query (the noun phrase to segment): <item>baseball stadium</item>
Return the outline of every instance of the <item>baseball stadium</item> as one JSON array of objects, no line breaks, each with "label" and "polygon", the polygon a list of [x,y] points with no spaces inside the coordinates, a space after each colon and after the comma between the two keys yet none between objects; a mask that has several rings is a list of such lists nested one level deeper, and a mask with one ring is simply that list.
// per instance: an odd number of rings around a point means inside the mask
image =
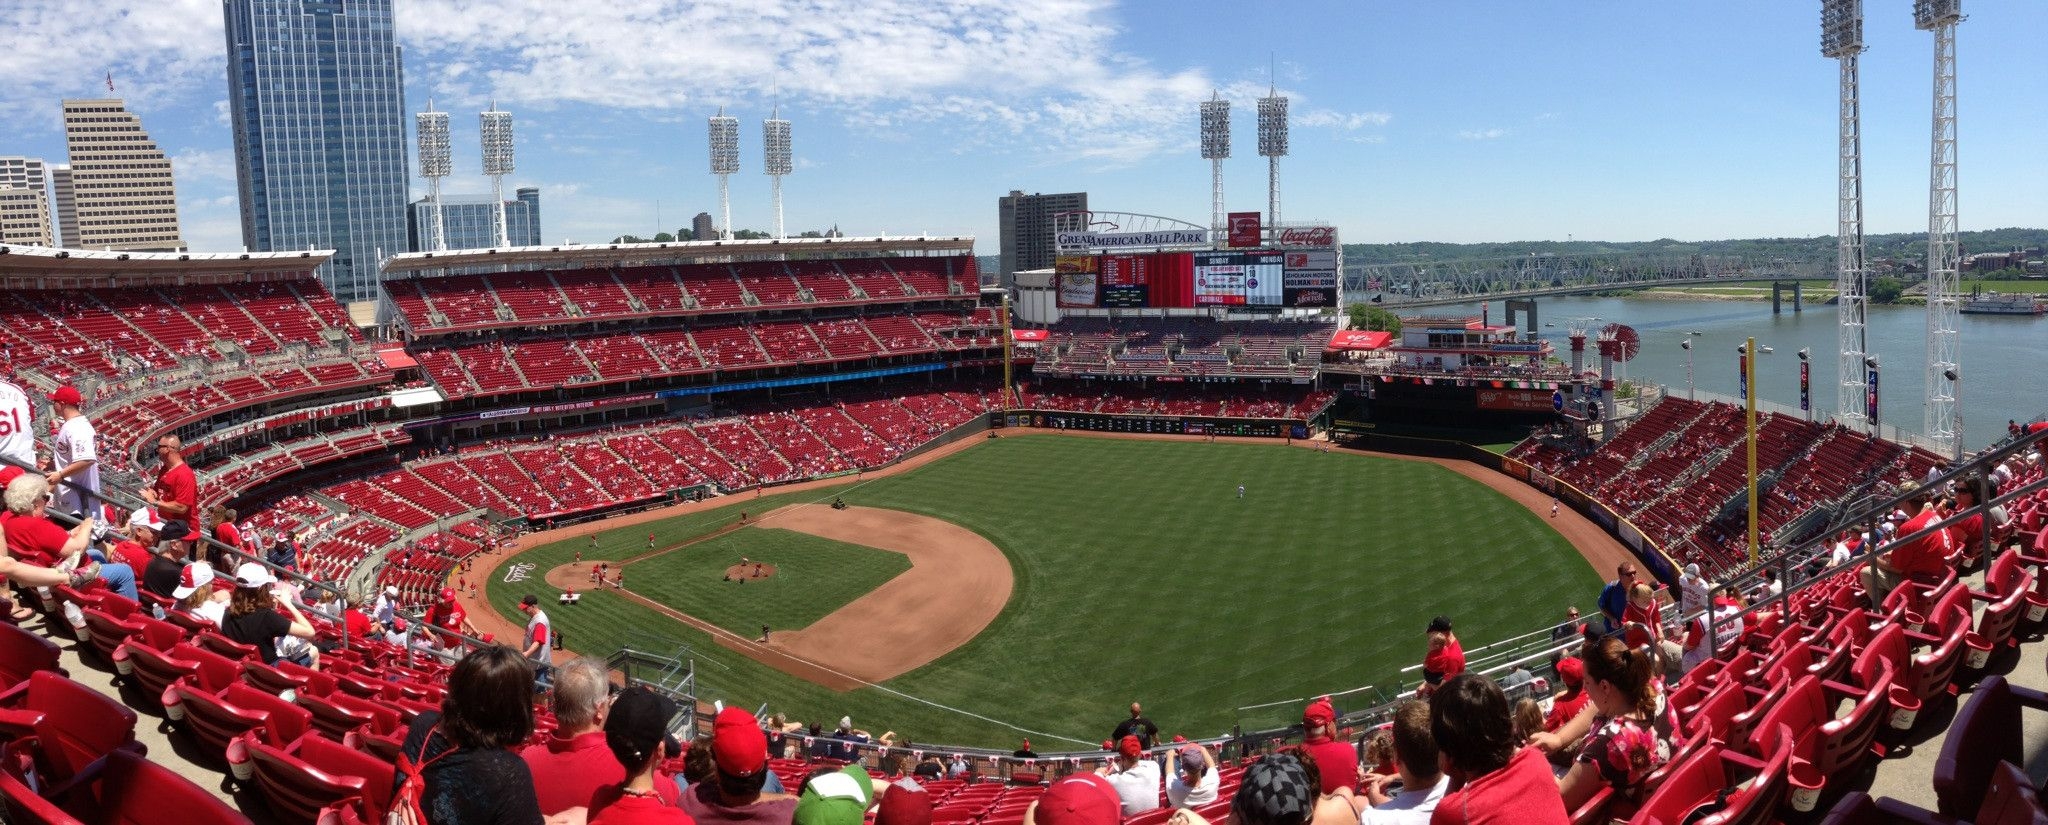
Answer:
[{"label": "baseball stadium", "polygon": [[[1701,734],[1688,753],[1756,754],[1757,805],[1791,806],[1798,785],[1870,785],[1883,744],[1904,753],[1959,724],[2013,666],[2041,621],[2042,426],[2026,427],[1961,463],[1842,427],[1710,401],[1646,394],[1601,413],[1579,399],[1560,412],[1488,409],[1477,394],[1501,386],[1478,367],[1441,385],[1417,375],[1402,348],[1436,351],[1452,322],[1467,346],[1493,349],[1517,331],[1479,319],[1414,319],[1401,345],[1381,337],[1364,359],[1319,311],[1234,318],[1097,312],[1073,299],[984,287],[967,239],[881,238],[547,248],[402,255],[386,266],[387,322],[359,328],[316,278],[319,254],[128,254],[5,247],[6,335],[22,397],[94,423],[104,442],[100,491],[130,541],[198,529],[224,583],[255,569],[296,583],[324,649],[316,669],[265,657],[146,585],[130,599],[107,574],[20,593],[6,675],[13,703],[55,701],[67,672],[110,684],[89,694],[116,718],[161,717],[158,734],[238,804],[285,822],[336,810],[376,818],[391,801],[331,777],[396,759],[408,721],[439,706],[464,651],[509,644],[560,669],[580,657],[681,703],[680,731],[707,730],[715,709],[749,708],[779,741],[773,769],[793,786],[814,764],[859,760],[880,776],[941,753],[993,788],[938,805],[950,821],[1009,822],[1057,776],[1115,755],[1104,734],[1127,710],[1222,758],[1228,789],[1260,755],[1287,748],[1320,720],[1359,747],[1441,668],[1437,637],[1457,639],[1459,668],[1497,680],[1509,696],[1553,701],[1610,570],[1641,570],[1676,615],[1688,581],[1724,583],[1727,609],[1651,624],[1703,648],[1667,696]],[[1942,541],[1948,577],[1869,599],[1842,540]],[[1612,359],[1618,332],[1574,331],[1572,363],[1530,357],[1525,390],[1566,397],[1601,376],[1579,354],[1588,336]],[[197,520],[177,526],[136,498],[177,463],[144,454],[165,445],[197,473]],[[1360,423],[1430,417],[1460,390],[1474,432],[1521,429],[1528,437],[1477,445]],[[1761,474],[1782,491],[1751,512],[1767,543],[1746,551],[1732,502]],[[1855,703],[1767,729],[1824,684]],[[1915,478],[1959,490],[1909,522],[1894,516],[1925,495]],[[1760,729],[1823,745],[1798,763]],[[1153,296],[1172,294],[1173,261],[1155,260]],[[387,615],[367,633],[346,613]],[[1759,474],[1735,458],[1754,443]]]}]

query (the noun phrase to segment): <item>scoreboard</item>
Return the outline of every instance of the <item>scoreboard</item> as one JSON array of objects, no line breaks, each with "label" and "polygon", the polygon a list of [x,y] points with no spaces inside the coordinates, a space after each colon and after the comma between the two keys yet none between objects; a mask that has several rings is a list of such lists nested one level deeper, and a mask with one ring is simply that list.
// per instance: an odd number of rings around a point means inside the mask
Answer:
[{"label": "scoreboard", "polygon": [[1284,254],[1276,250],[1233,250],[1193,253],[1194,303],[1199,306],[1282,306]]}]

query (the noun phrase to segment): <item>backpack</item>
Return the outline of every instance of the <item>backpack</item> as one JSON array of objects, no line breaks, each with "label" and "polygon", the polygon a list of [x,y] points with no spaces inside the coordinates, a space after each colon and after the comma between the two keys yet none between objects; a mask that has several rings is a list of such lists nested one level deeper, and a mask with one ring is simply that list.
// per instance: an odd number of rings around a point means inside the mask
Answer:
[{"label": "backpack", "polygon": [[[428,766],[458,750],[452,747],[439,755],[415,764],[413,755],[402,751],[397,761],[396,766],[401,778],[391,800],[389,811],[385,819],[385,825],[428,825],[429,821],[419,805],[424,789],[423,772]],[[422,753],[438,733],[438,724],[423,738]]]}]

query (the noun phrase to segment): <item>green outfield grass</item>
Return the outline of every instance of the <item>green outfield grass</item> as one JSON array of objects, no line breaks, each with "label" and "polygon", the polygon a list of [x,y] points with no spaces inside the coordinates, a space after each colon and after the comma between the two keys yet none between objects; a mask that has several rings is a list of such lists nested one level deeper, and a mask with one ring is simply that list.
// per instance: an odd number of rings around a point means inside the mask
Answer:
[{"label": "green outfield grass", "polygon": [[[789,501],[845,500],[937,516],[975,530],[1003,549],[1016,571],[1016,588],[1003,614],[971,643],[884,686],[840,694],[800,682],[732,653],[659,614],[598,591],[554,618],[571,648],[604,656],[638,633],[657,631],[694,649],[704,695],[752,706],[762,702],[806,721],[850,714],[862,728],[892,728],[915,740],[1009,746],[1018,734],[990,719],[1030,729],[1040,749],[1070,746],[1041,736],[1098,743],[1133,699],[1171,731],[1200,735],[1292,721],[1298,708],[1237,715],[1233,707],[1399,680],[1400,668],[1421,660],[1424,627],[1432,615],[1451,615],[1467,647],[1536,629],[1573,602],[1589,610],[1601,580],[1544,520],[1463,476],[1430,464],[1287,447],[1032,436],[990,441],[907,474],[806,493],[743,499],[728,507],[664,522],[654,530],[663,544],[714,530],[744,508],[756,514]],[[546,569],[583,548],[586,557],[622,558],[644,552],[647,526],[601,535],[596,552],[582,539],[534,549],[516,559]],[[489,584],[492,603],[507,614],[530,583],[506,583]],[[701,615],[716,608],[689,601],[731,592],[714,588],[711,594],[677,594],[681,608]]]},{"label": "green outfield grass", "polygon": [[[635,592],[749,638],[763,625],[781,629],[801,629],[909,569],[909,560],[903,554],[829,540],[804,533],[768,528],[749,528],[729,533],[650,559],[628,565],[629,587]],[[777,573],[769,579],[741,583],[722,580],[727,567],[743,558],[776,566]]]}]

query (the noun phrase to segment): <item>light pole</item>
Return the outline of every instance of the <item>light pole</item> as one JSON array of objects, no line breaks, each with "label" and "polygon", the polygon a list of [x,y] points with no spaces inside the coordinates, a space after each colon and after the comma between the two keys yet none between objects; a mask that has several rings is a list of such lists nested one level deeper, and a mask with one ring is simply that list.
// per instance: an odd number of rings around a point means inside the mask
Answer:
[{"label": "light pole", "polygon": [[1961,384],[1959,367],[1952,366],[1944,370],[1943,377],[1952,384],[1953,438],[1953,456],[1957,461],[1961,460],[1964,451],[1963,442],[1963,422],[1960,395]]},{"label": "light pole", "polygon": [[1699,333],[1688,332],[1679,346],[1686,351],[1687,365],[1687,384],[1689,401],[1695,400],[1695,393],[1694,370],[1692,350],[1692,337]]}]

